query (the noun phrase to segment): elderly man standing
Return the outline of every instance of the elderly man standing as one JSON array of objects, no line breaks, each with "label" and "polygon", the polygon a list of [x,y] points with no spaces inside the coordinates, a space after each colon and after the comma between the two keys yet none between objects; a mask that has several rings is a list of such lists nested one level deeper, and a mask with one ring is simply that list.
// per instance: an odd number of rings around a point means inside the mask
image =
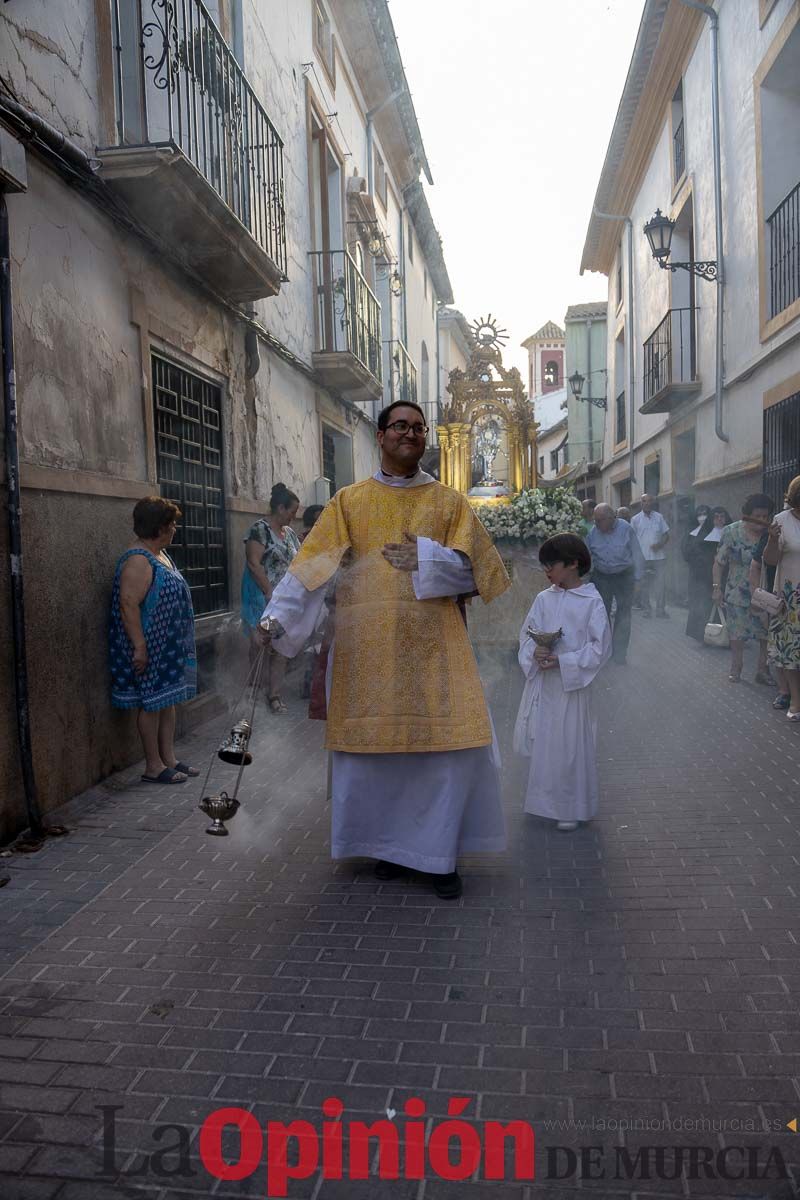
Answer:
[{"label": "elderly man standing", "polygon": [[625,665],[631,630],[631,611],[635,589],[644,575],[645,563],[637,536],[629,523],[618,517],[610,505],[601,502],[594,510],[594,528],[589,532],[586,541],[592,555],[593,565],[591,579],[601,596],[610,619],[612,604],[616,600],[616,613],[613,627],[612,660],[619,665]]},{"label": "elderly man standing", "polygon": [[582,514],[580,529],[580,535],[585,539],[593,525],[593,516],[596,505],[595,500],[587,498],[583,500],[581,508]]},{"label": "elderly man standing", "polygon": [[381,466],[370,479],[340,490],[325,508],[274,594],[261,620],[265,636],[280,654],[293,657],[316,627],[329,581],[337,574],[335,628],[331,659],[326,747],[332,752],[332,857],[376,857],[376,878],[389,881],[410,868],[431,875],[435,893],[445,899],[458,898],[463,887],[455,863],[459,854],[504,850],[506,838],[492,726],[458,598],[477,594],[487,603],[507,590],[510,582],[498,553],[465,497],[420,470],[427,432],[424,411],[414,404],[396,401],[377,418]]},{"label": "elderly man standing", "polygon": [[634,516],[631,523],[636,534],[646,563],[645,576],[641,599],[642,615],[647,618],[651,617],[650,593],[652,592],[658,618],[667,619],[668,615],[665,608],[666,575],[665,576],[666,560],[664,549],[669,539],[670,529],[665,519],[655,508],[655,497],[644,493],[641,498],[641,511]]}]

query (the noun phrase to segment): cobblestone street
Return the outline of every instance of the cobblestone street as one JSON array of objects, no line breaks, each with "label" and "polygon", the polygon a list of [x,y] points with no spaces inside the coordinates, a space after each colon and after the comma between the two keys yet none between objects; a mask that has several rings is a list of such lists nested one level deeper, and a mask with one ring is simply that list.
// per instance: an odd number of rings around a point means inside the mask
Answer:
[{"label": "cobblestone street", "polygon": [[[775,1146],[789,1167],[800,1167],[800,1138],[786,1124],[800,1115],[800,925],[797,896],[800,849],[800,730],[771,708],[768,688],[727,682],[728,654],[697,647],[682,635],[685,613],[675,609],[669,622],[635,620],[629,666],[607,668],[595,690],[601,725],[602,802],[598,821],[570,836],[521,813],[522,774],[509,749],[521,682],[509,659],[487,674],[504,760],[510,850],[501,857],[463,860],[464,898],[454,903],[436,899],[423,878],[379,884],[368,863],[331,864],[322,724],[309,722],[293,682],[289,716],[260,715],[239,811],[228,839],[207,838],[197,804],[201,779],[178,788],[145,787],[133,768],[76,799],[57,815],[73,832],[35,855],[1,858],[0,927],[2,1031],[0,1066],[0,1197],[4,1200],[179,1200],[266,1195],[266,1167],[239,1183],[216,1182],[198,1160],[198,1127],[212,1110],[233,1104],[251,1110],[259,1122],[305,1119],[320,1125],[324,1098],[340,1097],[348,1120],[374,1121],[419,1096],[434,1124],[446,1116],[449,1097],[468,1097],[467,1121],[523,1119],[535,1125],[538,1173],[534,1183],[424,1180],[324,1181],[316,1174],[288,1185],[292,1197],[448,1200],[463,1191],[500,1200],[566,1200],[577,1195],[788,1199],[799,1192],[774,1170],[767,1178],[617,1178],[615,1148],[670,1147],[759,1147],[761,1168]],[[152,1129],[170,1122],[190,1128],[192,1175],[131,1174],[159,1146]],[[181,745],[181,757],[202,767],[230,724],[225,719],[205,727]],[[607,1178],[579,1178],[566,1151],[602,1146]],[[116,1105],[116,1177],[103,1150],[101,1105]]]}]

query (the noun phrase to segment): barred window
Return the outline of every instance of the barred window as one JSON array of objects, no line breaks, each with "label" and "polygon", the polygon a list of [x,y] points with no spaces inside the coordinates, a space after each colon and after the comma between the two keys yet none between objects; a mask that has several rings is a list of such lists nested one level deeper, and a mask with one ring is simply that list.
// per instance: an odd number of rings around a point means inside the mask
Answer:
[{"label": "barred window", "polygon": [[777,512],[781,510],[787,488],[792,479],[800,473],[800,391],[764,410],[763,427],[763,491],[772,498]]},{"label": "barred window", "polygon": [[152,368],[158,480],[162,497],[177,502],[183,513],[170,553],[190,587],[195,615],[200,616],[227,610],[229,604],[222,449],[221,388],[157,355],[152,355]]}]

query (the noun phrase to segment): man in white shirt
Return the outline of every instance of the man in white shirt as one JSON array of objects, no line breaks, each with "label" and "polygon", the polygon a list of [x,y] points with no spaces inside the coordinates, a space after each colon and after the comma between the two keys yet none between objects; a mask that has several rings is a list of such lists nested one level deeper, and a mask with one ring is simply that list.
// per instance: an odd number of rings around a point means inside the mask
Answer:
[{"label": "man in white shirt", "polygon": [[670,530],[666,520],[655,508],[655,498],[645,493],[641,498],[641,511],[634,516],[631,523],[639,541],[646,565],[640,598],[642,614],[645,618],[651,618],[651,591],[656,608],[656,617],[664,619],[668,617],[665,607],[665,576],[666,556],[664,549],[669,539]]}]

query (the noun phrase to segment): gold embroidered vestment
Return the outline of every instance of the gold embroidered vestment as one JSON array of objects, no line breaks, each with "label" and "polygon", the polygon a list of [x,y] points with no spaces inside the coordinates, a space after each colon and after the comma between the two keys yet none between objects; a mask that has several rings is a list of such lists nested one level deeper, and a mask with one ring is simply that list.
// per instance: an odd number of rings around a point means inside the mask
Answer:
[{"label": "gold embroidered vestment", "polygon": [[461,494],[436,482],[405,488],[390,487],[371,479],[341,490],[327,505],[289,570],[310,591],[328,583],[350,551],[336,584],[335,649],[326,743],[328,749],[353,753],[433,752],[471,748],[491,744],[491,728],[475,659],[458,606],[452,597],[417,601],[410,572],[394,569],[381,554],[386,543],[401,543],[405,532],[432,539],[469,557],[478,593],[487,604],[509,586],[508,576],[488,535]]}]

